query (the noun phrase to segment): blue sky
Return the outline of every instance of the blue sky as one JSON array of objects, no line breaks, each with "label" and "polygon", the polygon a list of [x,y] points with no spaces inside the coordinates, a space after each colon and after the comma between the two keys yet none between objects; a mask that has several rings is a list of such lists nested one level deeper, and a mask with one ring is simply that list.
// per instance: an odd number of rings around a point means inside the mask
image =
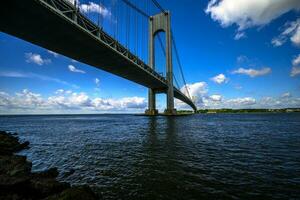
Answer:
[{"label": "blue sky", "polygon": [[[163,7],[170,10],[172,15],[172,27],[183,66],[185,75],[190,92],[199,108],[261,108],[300,107],[300,2],[296,0],[279,1],[267,0],[250,0],[196,1],[192,0],[180,1],[173,1],[159,0]],[[23,113],[91,113],[114,112],[143,112],[147,105],[147,89],[134,83],[87,65],[75,61],[62,55],[58,55],[47,50],[1,32],[0,37],[0,114]],[[100,1],[81,1],[81,5],[91,8],[85,12],[107,15],[102,11],[110,12],[110,7],[94,7]],[[160,110],[165,109],[165,95],[159,95],[157,102]],[[183,103],[176,101],[177,109],[187,108]],[[157,60],[159,71],[163,72],[162,60]]]}]

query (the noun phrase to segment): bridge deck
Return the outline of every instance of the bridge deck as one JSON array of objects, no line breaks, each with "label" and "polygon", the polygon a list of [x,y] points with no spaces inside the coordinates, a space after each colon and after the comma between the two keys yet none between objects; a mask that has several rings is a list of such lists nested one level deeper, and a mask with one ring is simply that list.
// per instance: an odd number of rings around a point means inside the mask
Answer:
[{"label": "bridge deck", "polygon": [[[165,78],[160,75],[152,69],[115,40],[96,26],[81,14],[77,14],[77,21],[74,20],[74,6],[62,0],[10,0],[4,2],[0,8],[0,30],[4,32],[63,55],[127,79],[149,88],[155,89],[159,92],[166,92],[167,86]],[[174,93],[175,97],[185,102],[194,108],[194,104],[183,94],[179,90],[175,88]]]}]

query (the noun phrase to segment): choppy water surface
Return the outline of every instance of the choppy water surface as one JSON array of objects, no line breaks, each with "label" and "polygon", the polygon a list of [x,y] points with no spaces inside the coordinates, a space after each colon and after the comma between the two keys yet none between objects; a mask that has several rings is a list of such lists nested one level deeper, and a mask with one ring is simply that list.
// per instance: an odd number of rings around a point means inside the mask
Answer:
[{"label": "choppy water surface", "polygon": [[51,167],[58,167],[62,174],[71,169],[75,169],[75,173],[68,177],[60,176],[60,180],[68,181],[74,184],[88,184],[94,186],[96,191],[102,194],[105,199],[223,199],[300,199],[300,114],[251,114],[247,115],[237,114],[222,114],[218,115],[196,115],[184,117],[169,118],[165,117],[146,117],[130,115],[80,115],[58,116],[18,116],[0,117],[0,129],[18,132],[22,140],[29,140],[32,148],[23,152],[33,163],[33,170],[41,170]]}]

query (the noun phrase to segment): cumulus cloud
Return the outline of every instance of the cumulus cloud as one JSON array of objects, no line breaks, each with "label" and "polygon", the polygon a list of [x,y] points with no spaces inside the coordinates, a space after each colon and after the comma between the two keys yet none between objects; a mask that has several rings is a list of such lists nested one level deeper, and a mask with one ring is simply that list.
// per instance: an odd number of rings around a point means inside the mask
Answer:
[{"label": "cumulus cloud", "polygon": [[[201,107],[203,103],[203,97],[207,95],[208,90],[208,86],[206,82],[195,82],[197,83],[188,84],[184,86],[180,89],[182,93],[188,96],[190,95],[193,101],[196,105],[197,107]],[[175,99],[175,106],[180,109],[189,109],[189,108],[186,104],[179,100]]]},{"label": "cumulus cloud", "polygon": [[212,96],[207,96],[203,98],[203,102],[202,109],[212,109],[229,108],[233,109],[248,108],[252,108],[256,106],[257,104],[257,100],[251,97],[246,97],[238,98],[226,99],[220,95],[210,95]]},{"label": "cumulus cloud", "polygon": [[51,63],[51,60],[50,59],[46,59],[42,58],[42,56],[38,54],[33,53],[29,52],[31,53],[25,53],[26,62],[28,63],[32,63],[42,66],[42,65]]},{"label": "cumulus cloud", "polygon": [[235,106],[245,106],[252,105],[256,104],[256,100],[254,98],[250,97],[244,97],[246,98],[241,98],[231,99],[227,100],[227,103]]},{"label": "cumulus cloud", "polygon": [[78,69],[74,66],[73,65],[69,65],[68,67],[69,71],[76,73],[80,73],[85,74],[86,72],[82,70]]},{"label": "cumulus cloud", "polygon": [[282,29],[283,29],[282,33],[278,36],[272,39],[272,42],[273,46],[277,46],[275,47],[281,46],[288,41],[288,38],[294,45],[299,46],[300,46],[300,19],[296,19],[298,20],[291,22],[287,22]]},{"label": "cumulus cloud", "polygon": [[300,53],[299,55],[295,57],[292,61],[293,66],[290,73],[290,76],[293,77],[300,75],[300,65],[299,67],[300,63]]},{"label": "cumulus cloud", "polygon": [[253,108],[257,103],[256,99],[249,97],[236,98],[228,99],[223,98],[221,95],[210,95],[212,96],[204,97],[203,100],[203,107],[201,108],[213,108],[217,109],[218,108],[232,108],[236,109],[245,108]]},{"label": "cumulus cloud", "polygon": [[[291,94],[290,96],[282,97],[282,96],[278,98],[274,97],[264,97],[257,103],[257,107],[260,108],[291,108],[300,107],[300,98],[292,98]],[[283,96],[285,96],[284,94]],[[287,93],[286,94],[287,96]]]},{"label": "cumulus cloud", "polygon": [[220,95],[212,95],[209,97],[212,101],[216,102],[220,102],[222,100],[222,96]]},{"label": "cumulus cloud", "polygon": [[212,80],[212,81],[218,84],[220,84],[228,82],[228,78],[223,74],[220,74],[210,79]]},{"label": "cumulus cloud", "polygon": [[288,12],[292,10],[300,10],[300,0],[233,0],[211,0],[207,6],[206,13],[211,15],[212,19],[219,22],[223,27],[227,27],[234,24],[238,26],[238,30],[241,31],[251,27],[257,26],[261,26],[265,25],[269,23],[283,14]]},{"label": "cumulus cloud", "polygon": [[[195,103],[199,109],[208,109],[229,108],[233,109],[262,108],[281,108],[296,107],[300,107],[300,98],[291,96],[291,93],[287,92],[277,97],[265,97],[258,99],[251,97],[242,97],[230,98],[228,99],[223,96],[219,94],[215,94],[211,95],[208,94],[208,85],[204,82],[199,82],[192,84],[188,84],[191,90],[191,94]],[[180,101],[176,99],[175,104],[178,109],[191,109],[187,105]],[[185,93],[185,89],[183,87],[181,92]]]},{"label": "cumulus cloud", "polygon": [[300,67],[293,66],[291,71],[290,76],[293,77],[300,75]]},{"label": "cumulus cloud", "polygon": [[208,87],[206,82],[196,82],[198,83],[188,84],[185,86],[181,87],[181,92],[188,96],[189,94],[193,100],[197,105],[201,105],[202,103],[202,97],[207,94],[208,90]]},{"label": "cumulus cloud", "polygon": [[79,113],[97,113],[102,111],[107,112],[116,112],[120,111],[125,112],[140,112],[146,109],[147,103],[144,97],[127,97],[118,99],[114,99],[92,98],[83,92],[76,93],[69,90],[59,89],[55,91],[53,96],[47,97],[42,97],[42,94],[34,93],[26,89],[22,91],[13,95],[4,92],[0,92],[0,114],[17,113],[62,113],[66,112],[70,113],[74,112]]},{"label": "cumulus cloud", "polygon": [[[42,106],[44,103],[43,99],[42,99],[40,94],[33,93],[26,89],[25,89],[20,92],[15,94],[15,96],[11,96],[8,94],[4,92],[0,92],[0,111],[3,110],[8,110],[12,109],[17,108],[28,111],[29,110],[37,106]],[[2,114],[6,114],[4,111]]]},{"label": "cumulus cloud", "polygon": [[250,69],[240,68],[232,72],[234,74],[242,74],[247,75],[253,78],[256,77],[265,75],[270,74],[272,70],[270,69],[272,68],[266,67],[264,68],[259,69],[255,69],[249,68]]},{"label": "cumulus cloud", "polygon": [[264,97],[260,99],[256,99],[252,97],[243,97],[228,99],[223,98],[219,101],[215,101],[211,98],[206,96],[203,100],[203,104],[201,108],[204,109],[208,108],[209,109],[228,108],[232,109],[263,108],[269,109],[276,108],[282,108],[299,107],[300,105],[300,98],[293,98],[290,93],[286,93],[278,97]]},{"label": "cumulus cloud", "polygon": [[106,8],[103,5],[94,3],[95,2],[90,2],[86,4],[81,4],[80,6],[80,10],[85,13],[90,13],[95,12],[93,13],[98,13],[105,17],[107,16],[111,16],[111,12]]}]

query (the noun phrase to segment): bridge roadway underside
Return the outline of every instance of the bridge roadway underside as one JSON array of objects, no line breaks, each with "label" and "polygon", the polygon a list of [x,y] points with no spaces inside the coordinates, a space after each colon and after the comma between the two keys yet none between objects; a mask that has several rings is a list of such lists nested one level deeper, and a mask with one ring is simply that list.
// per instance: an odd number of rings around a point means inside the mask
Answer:
[{"label": "bridge roadway underside", "polygon": [[[46,6],[39,0],[5,0],[0,7],[0,31],[4,32],[37,45],[79,61],[124,78],[144,86],[155,90],[159,93],[165,93],[167,90],[167,85],[163,77],[158,77],[146,69],[137,64],[108,45],[99,38],[94,35],[77,24],[73,20],[66,17],[62,14]],[[194,104],[175,87],[174,94],[175,97],[185,102],[194,108]]]}]

